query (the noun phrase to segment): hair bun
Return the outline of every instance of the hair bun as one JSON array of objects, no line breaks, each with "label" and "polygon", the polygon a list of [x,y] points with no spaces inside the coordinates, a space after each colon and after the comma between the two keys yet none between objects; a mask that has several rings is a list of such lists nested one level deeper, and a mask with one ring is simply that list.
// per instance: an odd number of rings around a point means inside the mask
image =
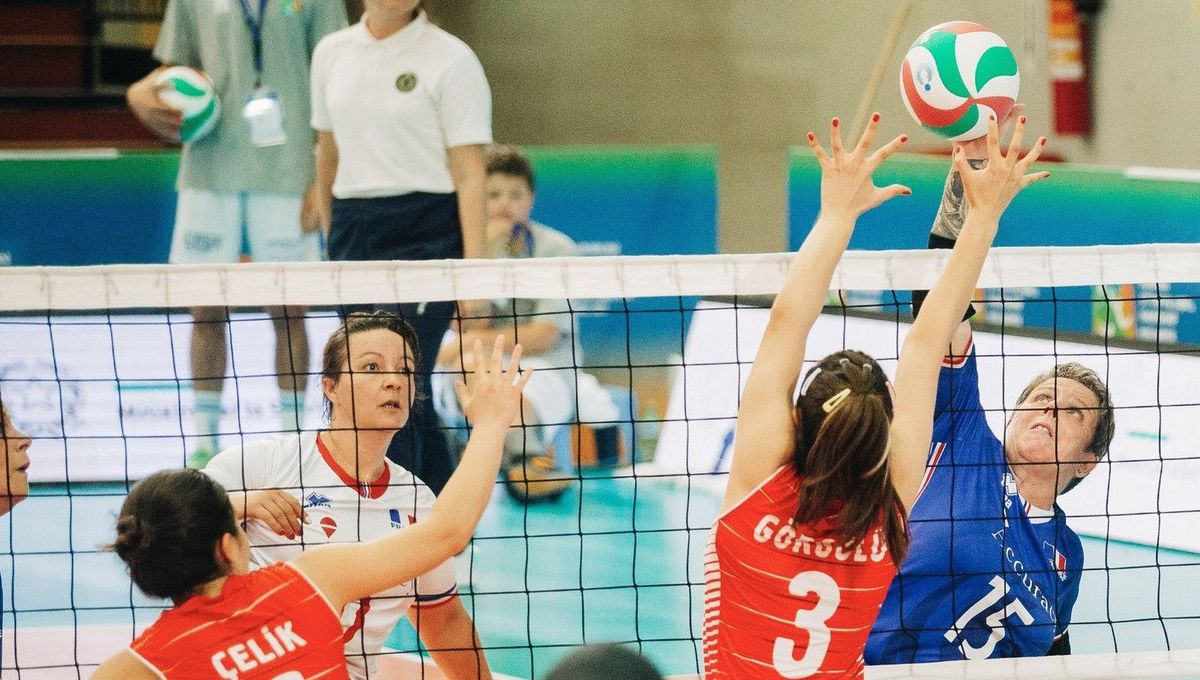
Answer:
[{"label": "hair bun", "polygon": [[124,559],[143,548],[145,538],[143,527],[137,517],[132,515],[125,515],[119,518],[117,525],[117,536],[113,546],[116,553]]}]

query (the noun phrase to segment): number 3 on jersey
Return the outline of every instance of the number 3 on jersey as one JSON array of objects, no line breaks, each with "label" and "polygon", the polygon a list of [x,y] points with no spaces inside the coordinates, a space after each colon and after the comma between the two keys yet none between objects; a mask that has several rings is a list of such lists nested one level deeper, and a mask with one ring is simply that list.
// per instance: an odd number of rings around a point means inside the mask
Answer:
[{"label": "number 3 on jersey", "polygon": [[830,642],[830,631],[826,623],[837,610],[840,600],[840,590],[833,578],[823,572],[807,571],[796,575],[789,583],[789,594],[799,598],[815,593],[816,603],[812,609],[800,609],[795,613],[794,625],[808,633],[808,640],[801,659],[795,659],[796,641],[782,637],[776,638],[773,651],[773,666],[781,676],[791,679],[807,678],[819,670],[827,652]]}]

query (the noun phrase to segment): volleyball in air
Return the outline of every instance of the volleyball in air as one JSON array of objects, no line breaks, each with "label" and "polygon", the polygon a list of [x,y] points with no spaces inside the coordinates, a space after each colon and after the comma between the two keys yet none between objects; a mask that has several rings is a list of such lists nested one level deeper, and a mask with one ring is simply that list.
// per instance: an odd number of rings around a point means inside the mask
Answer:
[{"label": "volleyball in air", "polygon": [[155,79],[155,84],[159,86],[159,94],[164,103],[182,112],[182,123],[180,133],[180,140],[186,144],[196,141],[212,130],[219,118],[219,101],[211,81],[207,75],[199,70],[184,66],[172,66],[162,71]]},{"label": "volleyball in air", "polygon": [[999,36],[980,24],[964,21],[953,21],[934,26],[920,35],[910,48],[901,64],[900,79],[901,95],[907,110],[922,127],[955,141],[975,139],[987,133],[988,116],[994,115],[998,121],[1003,120],[1014,104],[1019,91],[1019,72],[1012,50]]}]

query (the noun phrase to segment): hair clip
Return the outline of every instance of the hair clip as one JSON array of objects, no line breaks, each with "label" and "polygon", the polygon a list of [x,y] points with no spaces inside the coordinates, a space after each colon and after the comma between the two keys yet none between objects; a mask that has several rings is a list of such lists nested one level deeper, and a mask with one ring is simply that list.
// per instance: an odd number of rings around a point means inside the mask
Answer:
[{"label": "hair clip", "polygon": [[823,403],[822,407],[823,411],[827,414],[831,413],[839,407],[845,399],[849,396],[851,392],[850,388],[845,388],[831,397]]},{"label": "hair clip", "polygon": [[801,384],[799,392],[800,396],[805,396],[808,390],[817,377],[821,372],[821,368],[819,366],[813,368],[811,372],[806,377]]}]

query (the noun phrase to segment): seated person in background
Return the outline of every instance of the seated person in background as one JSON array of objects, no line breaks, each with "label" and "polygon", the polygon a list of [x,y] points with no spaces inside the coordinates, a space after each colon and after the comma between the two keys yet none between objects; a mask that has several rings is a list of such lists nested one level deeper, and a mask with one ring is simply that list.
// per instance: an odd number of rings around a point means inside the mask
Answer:
[{"label": "seated person in background", "polygon": [[[230,493],[237,520],[247,522],[252,564],[261,567],[299,558],[305,549],[323,544],[365,541],[393,535],[408,526],[420,526],[429,519],[435,496],[420,478],[384,457],[392,438],[408,422],[418,388],[419,349],[416,333],[401,316],[388,312],[350,313],[324,345],[321,378],[329,426],[319,431],[269,437],[220,453],[203,470]],[[448,679],[485,678],[491,677],[471,618],[459,598],[453,561],[448,558],[412,579],[369,597],[353,597],[342,611],[346,657],[352,679],[377,676],[375,659],[400,618],[406,613],[430,654]]]},{"label": "seated person in background", "polygon": [[[474,428],[459,470],[455,472],[428,516],[373,541],[341,543],[296,553],[290,560],[249,572],[251,543],[237,519],[229,496],[215,480],[194,469],[159,471],[136,484],[124,501],[117,522],[117,537],[111,548],[127,564],[132,581],[148,596],[172,599],[175,606],[165,611],[123,651],[114,654],[91,676],[97,680],[207,678],[348,679],[343,647],[345,635],[339,616],[349,604],[416,578],[465,548],[490,500],[502,452],[503,437],[519,408],[519,394],[531,373],[518,374],[519,348],[515,348],[507,371],[501,366],[502,343],[495,343],[490,360],[484,357],[481,343],[472,349],[481,369],[461,395]],[[411,372],[381,358],[378,382],[397,378],[406,383]],[[491,677],[482,663],[466,672],[448,669],[446,678]],[[363,411],[380,411],[372,400]]]},{"label": "seated person in background", "polygon": [[586,645],[573,651],[553,666],[543,680],[662,680],[662,676],[652,663],[639,653],[620,644]]},{"label": "seated person in background", "polygon": [[[573,482],[567,471],[558,470],[547,446],[558,430],[578,418],[592,422],[616,421],[617,409],[595,378],[578,370],[583,358],[574,317],[567,299],[493,299],[478,316],[462,319],[457,333],[442,345],[433,382],[434,401],[446,422],[462,421],[452,386],[455,374],[472,369],[462,350],[471,347],[476,339],[494,337],[499,331],[514,343],[518,339],[525,352],[525,365],[538,371],[538,379],[524,394],[521,419],[507,437],[505,470],[506,488],[513,497],[522,501],[558,498]],[[484,152],[487,175],[485,193],[488,215],[486,234],[490,256],[502,258],[562,257],[579,255],[576,244],[569,236],[530,219],[535,195],[532,165],[516,146],[491,146]]]}]

